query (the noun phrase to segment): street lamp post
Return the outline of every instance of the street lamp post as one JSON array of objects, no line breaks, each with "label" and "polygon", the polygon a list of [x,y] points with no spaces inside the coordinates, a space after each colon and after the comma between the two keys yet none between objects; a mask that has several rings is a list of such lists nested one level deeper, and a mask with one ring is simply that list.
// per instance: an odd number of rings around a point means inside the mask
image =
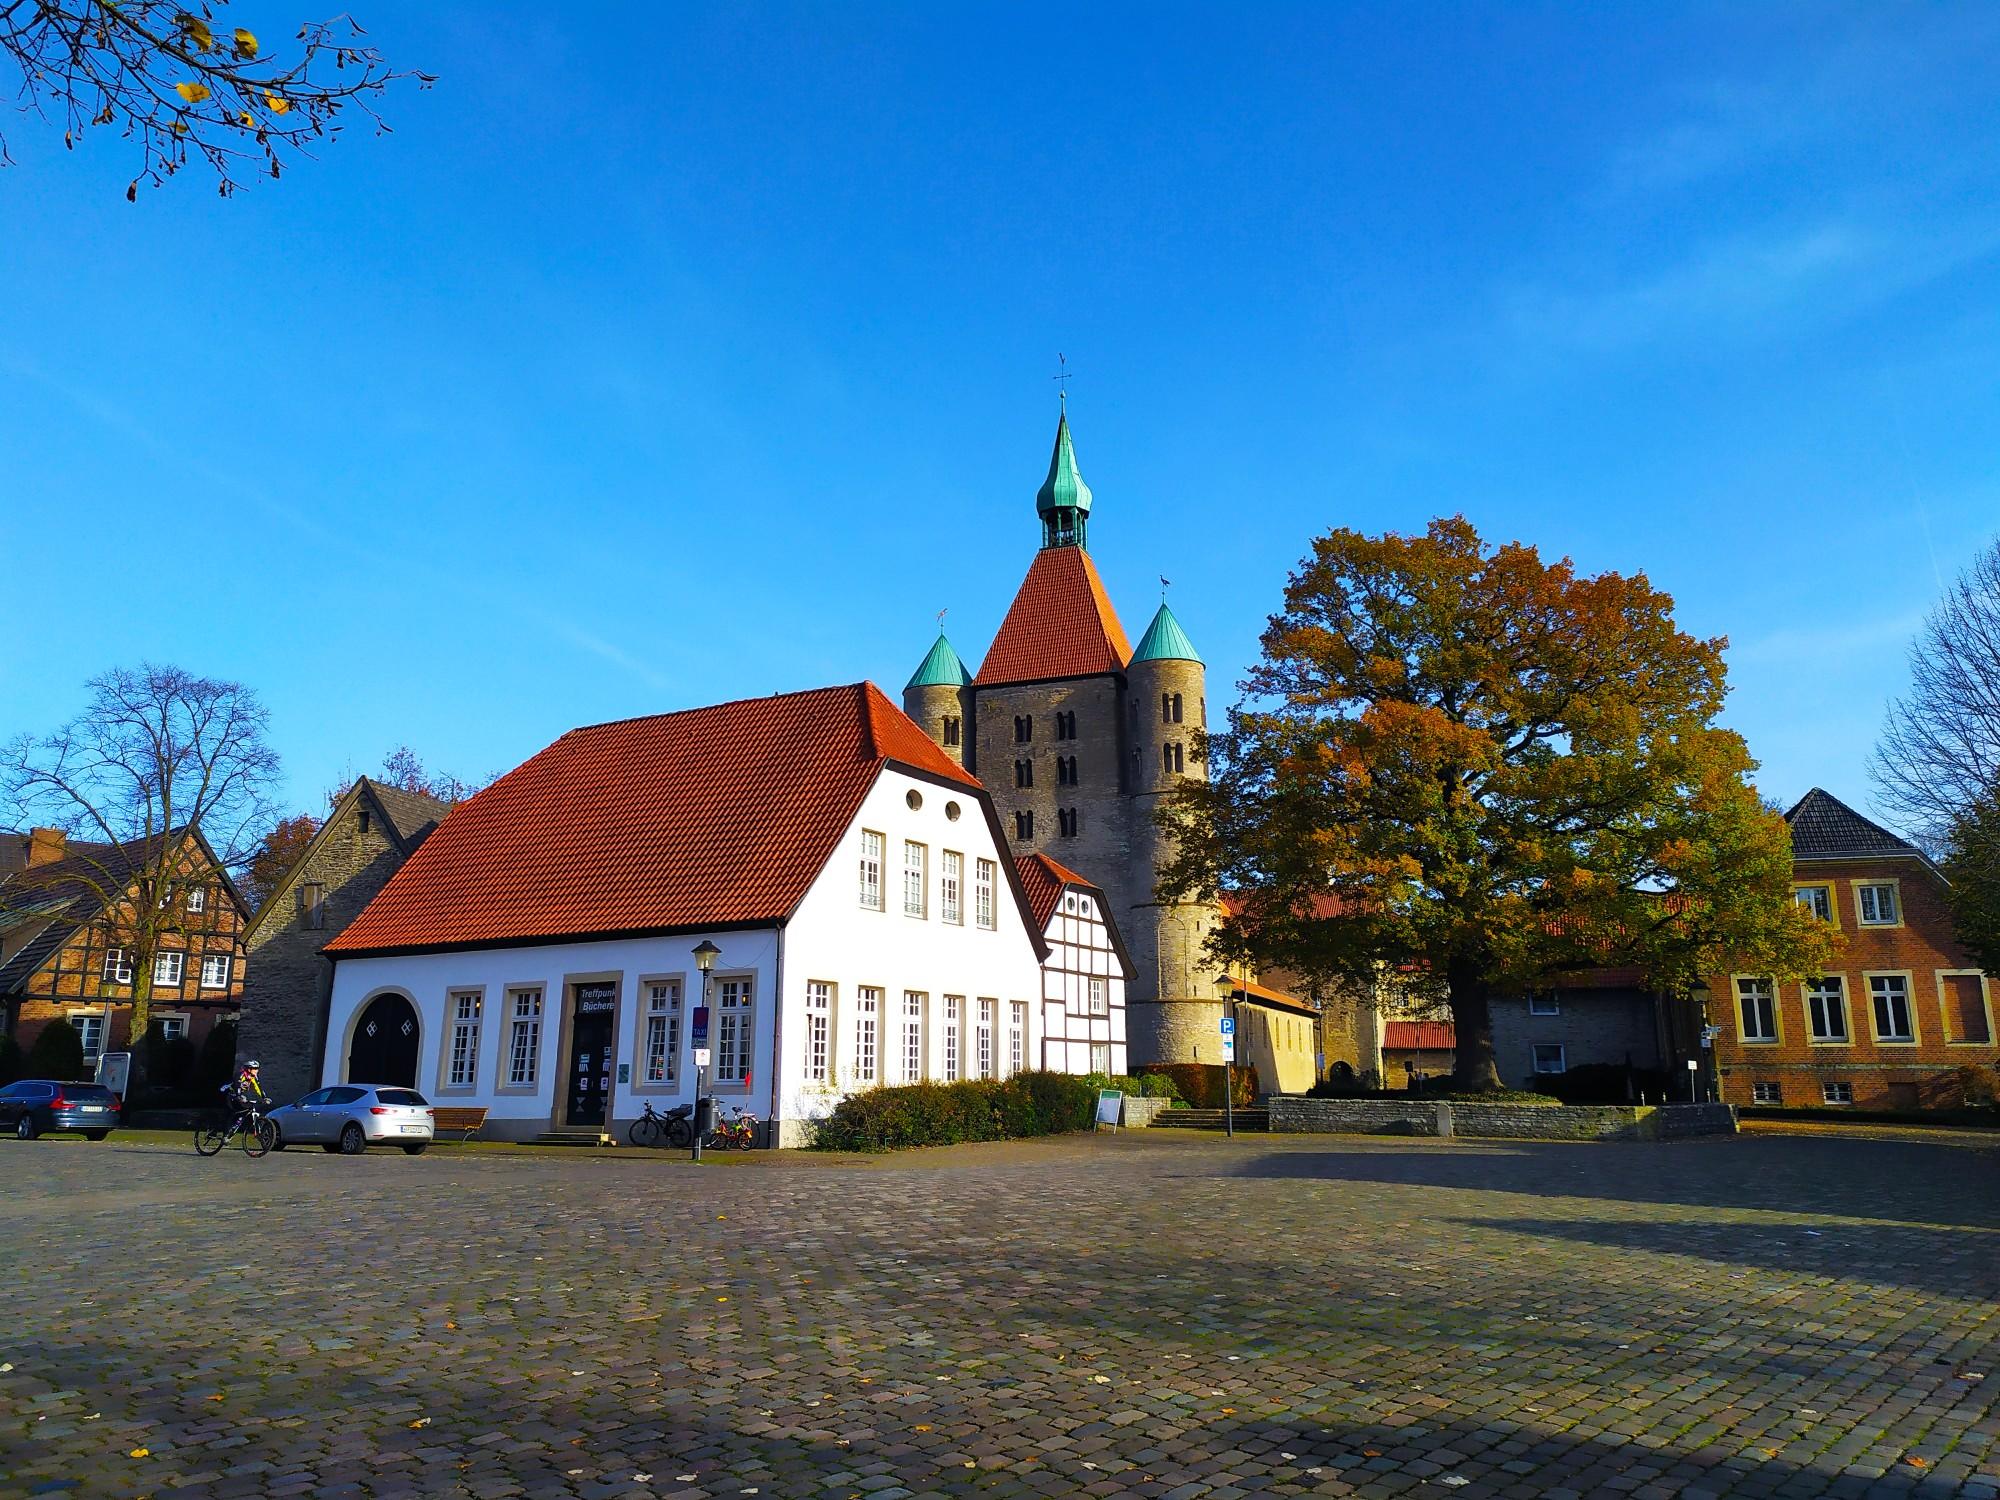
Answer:
[{"label": "street lamp post", "polygon": [[[1233,1065],[1236,1041],[1237,997],[1238,990],[1235,974],[1224,974],[1221,981],[1226,993],[1225,1000],[1226,1014],[1231,1024],[1225,1048],[1225,1133],[1227,1138],[1233,1139]],[[1247,984],[1247,966],[1244,973]]]},{"label": "street lamp post", "polygon": [[[1693,1060],[1700,1063],[1705,1055],[1708,1066],[1691,1069],[1690,1084],[1691,1102],[1700,1102],[1695,1093],[1696,1077],[1708,1073],[1713,1067],[1715,1029],[1708,1024],[1710,992],[1706,983],[1698,980],[1690,987],[1689,994],[1695,1012],[1698,1050]],[[1712,1076],[1701,1077],[1704,1093],[1708,1090],[1714,1080]],[[1719,1095],[1719,1087],[1714,1091]]]},{"label": "street lamp post", "polygon": [[707,1052],[706,1026],[709,1014],[709,997],[710,975],[721,949],[705,938],[692,952],[701,978],[701,994],[700,1013],[704,1025],[699,1042],[693,1049],[696,1053],[696,1086],[692,1119],[691,1159],[698,1164],[701,1159],[703,1134],[708,1122],[705,1116],[706,1066],[703,1060]]}]

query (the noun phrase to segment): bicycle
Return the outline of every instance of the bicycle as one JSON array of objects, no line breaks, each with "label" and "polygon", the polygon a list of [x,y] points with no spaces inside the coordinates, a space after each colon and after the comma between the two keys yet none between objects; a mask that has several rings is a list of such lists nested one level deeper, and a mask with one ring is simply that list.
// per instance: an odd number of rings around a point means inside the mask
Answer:
[{"label": "bicycle", "polygon": [[635,1147],[667,1146],[685,1148],[692,1144],[693,1132],[690,1120],[692,1109],[690,1105],[679,1105],[663,1114],[655,1110],[651,1102],[647,1100],[644,1114],[628,1128],[628,1138]]},{"label": "bicycle", "polygon": [[730,1116],[726,1119],[719,1117],[704,1144],[707,1149],[728,1149],[751,1150],[757,1146],[761,1122],[755,1115],[739,1107],[732,1106]]},{"label": "bicycle", "polygon": [[240,1137],[241,1149],[250,1157],[261,1157],[275,1146],[279,1130],[257,1103],[239,1103],[225,1123],[218,1125],[213,1122],[197,1127],[194,1133],[195,1148],[199,1156],[211,1157],[223,1150],[232,1137]]}]

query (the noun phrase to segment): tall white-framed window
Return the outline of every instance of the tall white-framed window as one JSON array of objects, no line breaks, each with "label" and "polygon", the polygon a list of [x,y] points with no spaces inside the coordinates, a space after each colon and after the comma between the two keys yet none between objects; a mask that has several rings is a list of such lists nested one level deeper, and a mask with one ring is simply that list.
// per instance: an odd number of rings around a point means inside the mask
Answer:
[{"label": "tall white-framed window", "polygon": [[1109,1075],[1111,1068],[1111,1045],[1107,1042],[1090,1043],[1090,1072],[1102,1075]]},{"label": "tall white-framed window", "polygon": [[642,1080],[647,1085],[668,1086],[677,1083],[683,999],[683,981],[675,976],[646,982],[645,1039]]},{"label": "tall white-framed window", "polygon": [[927,846],[917,841],[905,840],[903,846],[903,912],[907,916],[923,919],[927,913]]},{"label": "tall white-framed window", "polygon": [[921,1082],[925,1076],[924,1013],[927,997],[923,992],[905,991],[903,1002],[902,1035],[902,1080],[906,1083]]},{"label": "tall white-framed window", "polygon": [[1774,980],[1762,977],[1739,977],[1736,982],[1740,1037],[1745,1042],[1777,1042],[1778,1036]]},{"label": "tall white-framed window", "polygon": [[69,1018],[79,1034],[82,1042],[83,1060],[86,1066],[93,1068],[102,1052],[104,1044],[105,1015],[100,1012],[94,1014],[72,1013]]},{"label": "tall white-framed window", "polygon": [[153,981],[154,985],[178,986],[183,982],[186,954],[178,950],[163,950],[156,954]]},{"label": "tall white-framed window", "polygon": [[975,1034],[975,1060],[976,1076],[986,1080],[995,1077],[995,1034],[998,1004],[997,999],[981,998],[977,1000],[977,1016]]},{"label": "tall white-framed window", "polygon": [[1025,1002],[1015,1001],[1009,1006],[1011,1011],[1008,1044],[1008,1064],[1010,1076],[1024,1070],[1026,1061],[1026,1047],[1028,1023],[1028,1007]]},{"label": "tall white-framed window", "polygon": [[974,897],[976,926],[990,930],[995,927],[995,890],[997,867],[994,861],[981,858],[975,861],[975,886]]},{"label": "tall white-framed window", "polygon": [[232,961],[230,954],[206,954],[202,957],[200,969],[200,986],[204,989],[227,989],[231,981]]},{"label": "tall white-framed window", "polygon": [[102,977],[105,982],[120,984],[131,984],[134,976],[134,957],[130,950],[123,948],[111,948],[105,953],[102,969]]},{"label": "tall white-framed window", "polygon": [[451,1021],[447,1086],[454,1088],[470,1088],[476,1086],[479,1032],[483,999],[481,991],[453,991],[450,997]]},{"label": "tall white-framed window", "polygon": [[861,847],[859,859],[859,904],[863,909],[878,911],[883,909],[882,870],[884,855],[884,836],[879,832],[863,829],[861,836]]},{"label": "tall white-framed window", "polygon": [[206,887],[195,885],[188,890],[185,900],[185,910],[190,914],[200,914],[206,911]]},{"label": "tall white-framed window", "polygon": [[507,1082],[510,1087],[533,1087],[537,1083],[543,1011],[543,991],[538,987],[511,991],[509,998],[509,1046],[507,1062]]},{"label": "tall white-framed window", "polygon": [[1832,922],[1833,918],[1832,888],[1825,884],[1796,886],[1793,891],[1794,901],[1805,908],[1822,921]]},{"label": "tall white-framed window", "polygon": [[963,1051],[964,997],[946,994],[943,998],[943,1068],[945,1082],[957,1082],[963,1077]]},{"label": "tall white-framed window", "polygon": [[859,986],[855,993],[855,1082],[859,1085],[873,1085],[879,1080],[880,1027],[883,1007],[883,992],[879,987]]},{"label": "tall white-framed window", "polygon": [[718,1002],[716,1013],[716,1083],[748,1086],[752,1076],[752,1051],[754,1036],[754,991],[751,976],[738,976],[717,982]]},{"label": "tall white-framed window", "polygon": [[1847,1042],[1849,1038],[1843,979],[1838,975],[1828,975],[1807,982],[1803,987],[1811,1040],[1819,1042]]},{"label": "tall white-framed window", "polygon": [[946,850],[941,852],[940,917],[944,923],[957,925],[963,922],[962,901],[963,856],[959,852]]},{"label": "tall white-framed window", "polygon": [[1878,1042],[1909,1043],[1916,1040],[1909,996],[1909,982],[1906,976],[1899,974],[1869,976],[1870,995],[1875,1037]]},{"label": "tall white-framed window", "polygon": [[1087,982],[1087,993],[1088,1013],[1093,1016],[1109,1016],[1108,990],[1108,979],[1102,976],[1089,976]]},{"label": "tall white-framed window", "polygon": [[824,1085],[831,1081],[833,1066],[834,983],[824,981],[808,981],[806,988],[805,1015],[805,1077],[807,1082]]},{"label": "tall white-framed window", "polygon": [[1898,892],[1895,883],[1870,883],[1856,886],[1859,923],[1865,926],[1894,926],[1899,920]]}]

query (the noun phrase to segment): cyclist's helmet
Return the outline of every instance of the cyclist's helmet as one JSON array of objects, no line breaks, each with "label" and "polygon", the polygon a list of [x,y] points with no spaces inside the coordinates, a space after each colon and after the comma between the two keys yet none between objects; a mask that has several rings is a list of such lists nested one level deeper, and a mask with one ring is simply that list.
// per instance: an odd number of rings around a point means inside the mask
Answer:
[{"label": "cyclist's helmet", "polygon": [[255,1071],[260,1068],[260,1063],[254,1059],[245,1063],[244,1066],[247,1070]]}]

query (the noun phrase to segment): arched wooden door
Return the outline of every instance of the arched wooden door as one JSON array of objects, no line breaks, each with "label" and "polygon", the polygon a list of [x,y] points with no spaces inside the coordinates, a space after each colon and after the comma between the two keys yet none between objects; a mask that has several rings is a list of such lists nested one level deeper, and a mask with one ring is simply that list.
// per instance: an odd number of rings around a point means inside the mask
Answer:
[{"label": "arched wooden door", "polygon": [[368,1003],[360,1018],[354,1033],[345,1080],[354,1083],[399,1085],[412,1088],[416,1086],[419,1036],[418,1020],[410,1000],[398,994],[382,994]]}]

